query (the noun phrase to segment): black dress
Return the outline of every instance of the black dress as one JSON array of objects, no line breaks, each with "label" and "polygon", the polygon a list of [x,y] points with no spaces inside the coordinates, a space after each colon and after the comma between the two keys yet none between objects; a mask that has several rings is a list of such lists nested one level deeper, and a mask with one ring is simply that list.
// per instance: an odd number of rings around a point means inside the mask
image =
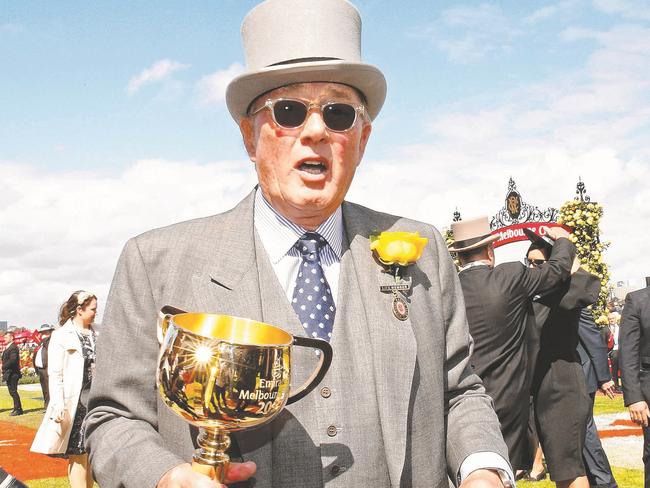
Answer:
[{"label": "black dress", "polygon": [[558,482],[586,475],[582,456],[591,401],[587,391],[585,378],[577,350],[579,321],[581,309],[597,300],[601,282],[594,276],[580,269],[556,292],[536,300],[534,304],[535,315],[540,333],[532,389],[537,431],[552,480]]},{"label": "black dress", "polygon": [[52,457],[61,457],[66,458],[70,455],[78,455],[85,454],[86,450],[84,444],[85,434],[83,422],[87,412],[87,404],[88,394],[91,386],[95,361],[95,334],[92,330],[90,334],[86,334],[77,332],[78,339],[79,338],[84,359],[84,368],[81,392],[72,426],[67,448],[65,454],[52,455]]}]

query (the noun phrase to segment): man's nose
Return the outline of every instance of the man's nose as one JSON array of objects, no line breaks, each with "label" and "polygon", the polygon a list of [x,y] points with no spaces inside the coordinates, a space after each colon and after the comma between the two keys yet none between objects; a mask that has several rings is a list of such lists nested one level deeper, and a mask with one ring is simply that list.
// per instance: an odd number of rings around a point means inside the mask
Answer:
[{"label": "man's nose", "polygon": [[301,139],[313,142],[319,142],[328,138],[329,134],[323,119],[321,111],[317,108],[313,108],[308,112],[306,120],[301,132]]}]

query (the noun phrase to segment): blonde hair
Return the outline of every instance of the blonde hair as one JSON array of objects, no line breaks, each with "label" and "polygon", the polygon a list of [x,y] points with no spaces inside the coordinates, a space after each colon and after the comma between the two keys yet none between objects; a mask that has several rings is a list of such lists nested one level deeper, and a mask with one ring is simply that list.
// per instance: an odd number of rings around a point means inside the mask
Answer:
[{"label": "blonde hair", "polygon": [[76,315],[77,306],[84,308],[94,299],[96,300],[96,296],[89,292],[83,290],[79,290],[72,293],[68,300],[61,305],[59,315],[59,324],[64,325],[65,323]]}]

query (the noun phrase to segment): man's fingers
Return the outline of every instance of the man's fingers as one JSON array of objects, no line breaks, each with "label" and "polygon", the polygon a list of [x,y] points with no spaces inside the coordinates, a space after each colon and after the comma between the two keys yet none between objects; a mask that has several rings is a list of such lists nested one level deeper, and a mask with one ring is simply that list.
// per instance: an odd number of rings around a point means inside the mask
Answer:
[{"label": "man's fingers", "polygon": [[227,471],[226,476],[225,483],[232,483],[247,480],[255,474],[256,470],[256,464],[251,461],[241,463],[231,463]]}]

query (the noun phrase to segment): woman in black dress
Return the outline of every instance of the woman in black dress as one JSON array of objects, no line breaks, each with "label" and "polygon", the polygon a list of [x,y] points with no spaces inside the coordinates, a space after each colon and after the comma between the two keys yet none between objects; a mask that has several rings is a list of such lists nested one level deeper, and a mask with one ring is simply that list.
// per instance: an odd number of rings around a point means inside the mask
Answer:
[{"label": "woman in black dress", "polygon": [[[533,304],[539,340],[533,375],[532,390],[537,431],[551,478],[558,488],[590,488],[582,457],[590,404],[581,363],[577,351],[579,318],[581,309],[596,301],[600,288],[600,279],[579,268],[579,263],[576,259],[572,276],[556,290],[547,295],[536,298]],[[548,259],[550,243],[534,239],[527,253],[528,266],[536,266]]]}]

